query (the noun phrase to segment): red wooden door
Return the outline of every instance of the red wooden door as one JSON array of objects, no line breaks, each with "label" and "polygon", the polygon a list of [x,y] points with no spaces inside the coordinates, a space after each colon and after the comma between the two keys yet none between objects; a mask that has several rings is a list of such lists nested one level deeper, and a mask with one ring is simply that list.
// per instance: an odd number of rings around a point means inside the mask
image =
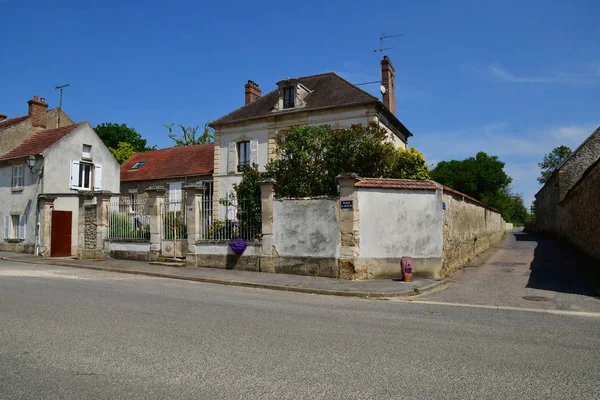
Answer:
[{"label": "red wooden door", "polygon": [[51,249],[50,253],[51,257],[64,257],[71,256],[71,240],[72,218],[72,211],[62,211],[52,210],[51,233]]}]

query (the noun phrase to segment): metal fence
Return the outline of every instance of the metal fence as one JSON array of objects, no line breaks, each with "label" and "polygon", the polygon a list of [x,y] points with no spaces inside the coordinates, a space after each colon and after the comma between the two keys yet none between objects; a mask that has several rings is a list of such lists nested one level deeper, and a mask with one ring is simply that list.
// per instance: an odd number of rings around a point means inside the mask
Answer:
[{"label": "metal fence", "polygon": [[161,229],[161,236],[163,240],[170,240],[187,239],[187,226],[185,202],[182,200],[177,199],[177,200],[164,201],[161,213],[162,220]]},{"label": "metal fence", "polygon": [[150,231],[149,227],[150,219],[149,214],[141,212],[146,210],[145,204],[127,199],[116,202],[109,203],[108,216],[108,235],[109,239],[132,239],[149,240],[150,236]]},{"label": "metal fence", "polygon": [[200,215],[200,240],[205,241],[228,241],[237,238],[242,238],[247,241],[256,241],[260,240],[262,235],[261,208],[261,203],[260,199],[238,199],[232,198],[219,200],[217,213],[215,213],[213,200],[209,198],[201,201],[199,205]]}]

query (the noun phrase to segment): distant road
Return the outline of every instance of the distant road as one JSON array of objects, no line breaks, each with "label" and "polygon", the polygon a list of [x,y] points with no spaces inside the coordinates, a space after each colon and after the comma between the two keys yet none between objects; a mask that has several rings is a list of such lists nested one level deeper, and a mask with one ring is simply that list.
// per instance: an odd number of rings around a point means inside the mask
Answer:
[{"label": "distant road", "polygon": [[600,399],[600,318],[398,302],[287,293],[55,267],[46,267],[0,261],[0,399],[383,399]]}]

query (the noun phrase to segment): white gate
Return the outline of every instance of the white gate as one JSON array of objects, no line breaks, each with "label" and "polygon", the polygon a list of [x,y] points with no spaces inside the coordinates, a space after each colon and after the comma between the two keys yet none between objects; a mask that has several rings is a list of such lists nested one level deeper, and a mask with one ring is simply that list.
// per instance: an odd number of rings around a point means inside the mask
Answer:
[{"label": "white gate", "polygon": [[170,199],[163,203],[161,211],[161,252],[164,257],[179,258],[185,258],[187,251],[187,225],[185,201],[181,198],[177,198],[172,200]]}]

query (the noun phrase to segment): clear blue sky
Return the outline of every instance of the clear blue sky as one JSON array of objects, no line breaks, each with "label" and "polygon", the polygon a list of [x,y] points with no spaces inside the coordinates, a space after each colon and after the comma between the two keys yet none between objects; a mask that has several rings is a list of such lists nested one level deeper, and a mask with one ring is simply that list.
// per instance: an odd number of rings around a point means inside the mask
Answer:
[{"label": "clear blue sky", "polygon": [[[387,52],[397,71],[397,115],[414,134],[409,144],[421,150],[429,162],[468,157],[481,150],[499,156],[506,164],[506,170],[514,179],[514,191],[523,193],[528,203],[539,188],[537,164],[550,149],[564,143],[574,148],[600,124],[600,2],[593,0],[553,1],[358,1],[248,2],[72,0],[0,0],[2,19],[0,27],[0,112],[12,117],[26,114],[27,102],[34,94],[46,97],[52,108],[58,104],[57,84],[71,83],[64,93],[63,109],[76,121],[128,123],[159,148],[172,145],[163,124],[172,122],[200,126],[244,104],[243,86],[248,79],[258,82],[264,93],[276,87],[274,83],[283,78],[335,71],[354,83],[379,79],[379,55],[370,51],[378,46],[380,34],[405,33],[404,37],[389,40],[387,45],[396,47]],[[378,96],[378,84],[363,87]]]}]

